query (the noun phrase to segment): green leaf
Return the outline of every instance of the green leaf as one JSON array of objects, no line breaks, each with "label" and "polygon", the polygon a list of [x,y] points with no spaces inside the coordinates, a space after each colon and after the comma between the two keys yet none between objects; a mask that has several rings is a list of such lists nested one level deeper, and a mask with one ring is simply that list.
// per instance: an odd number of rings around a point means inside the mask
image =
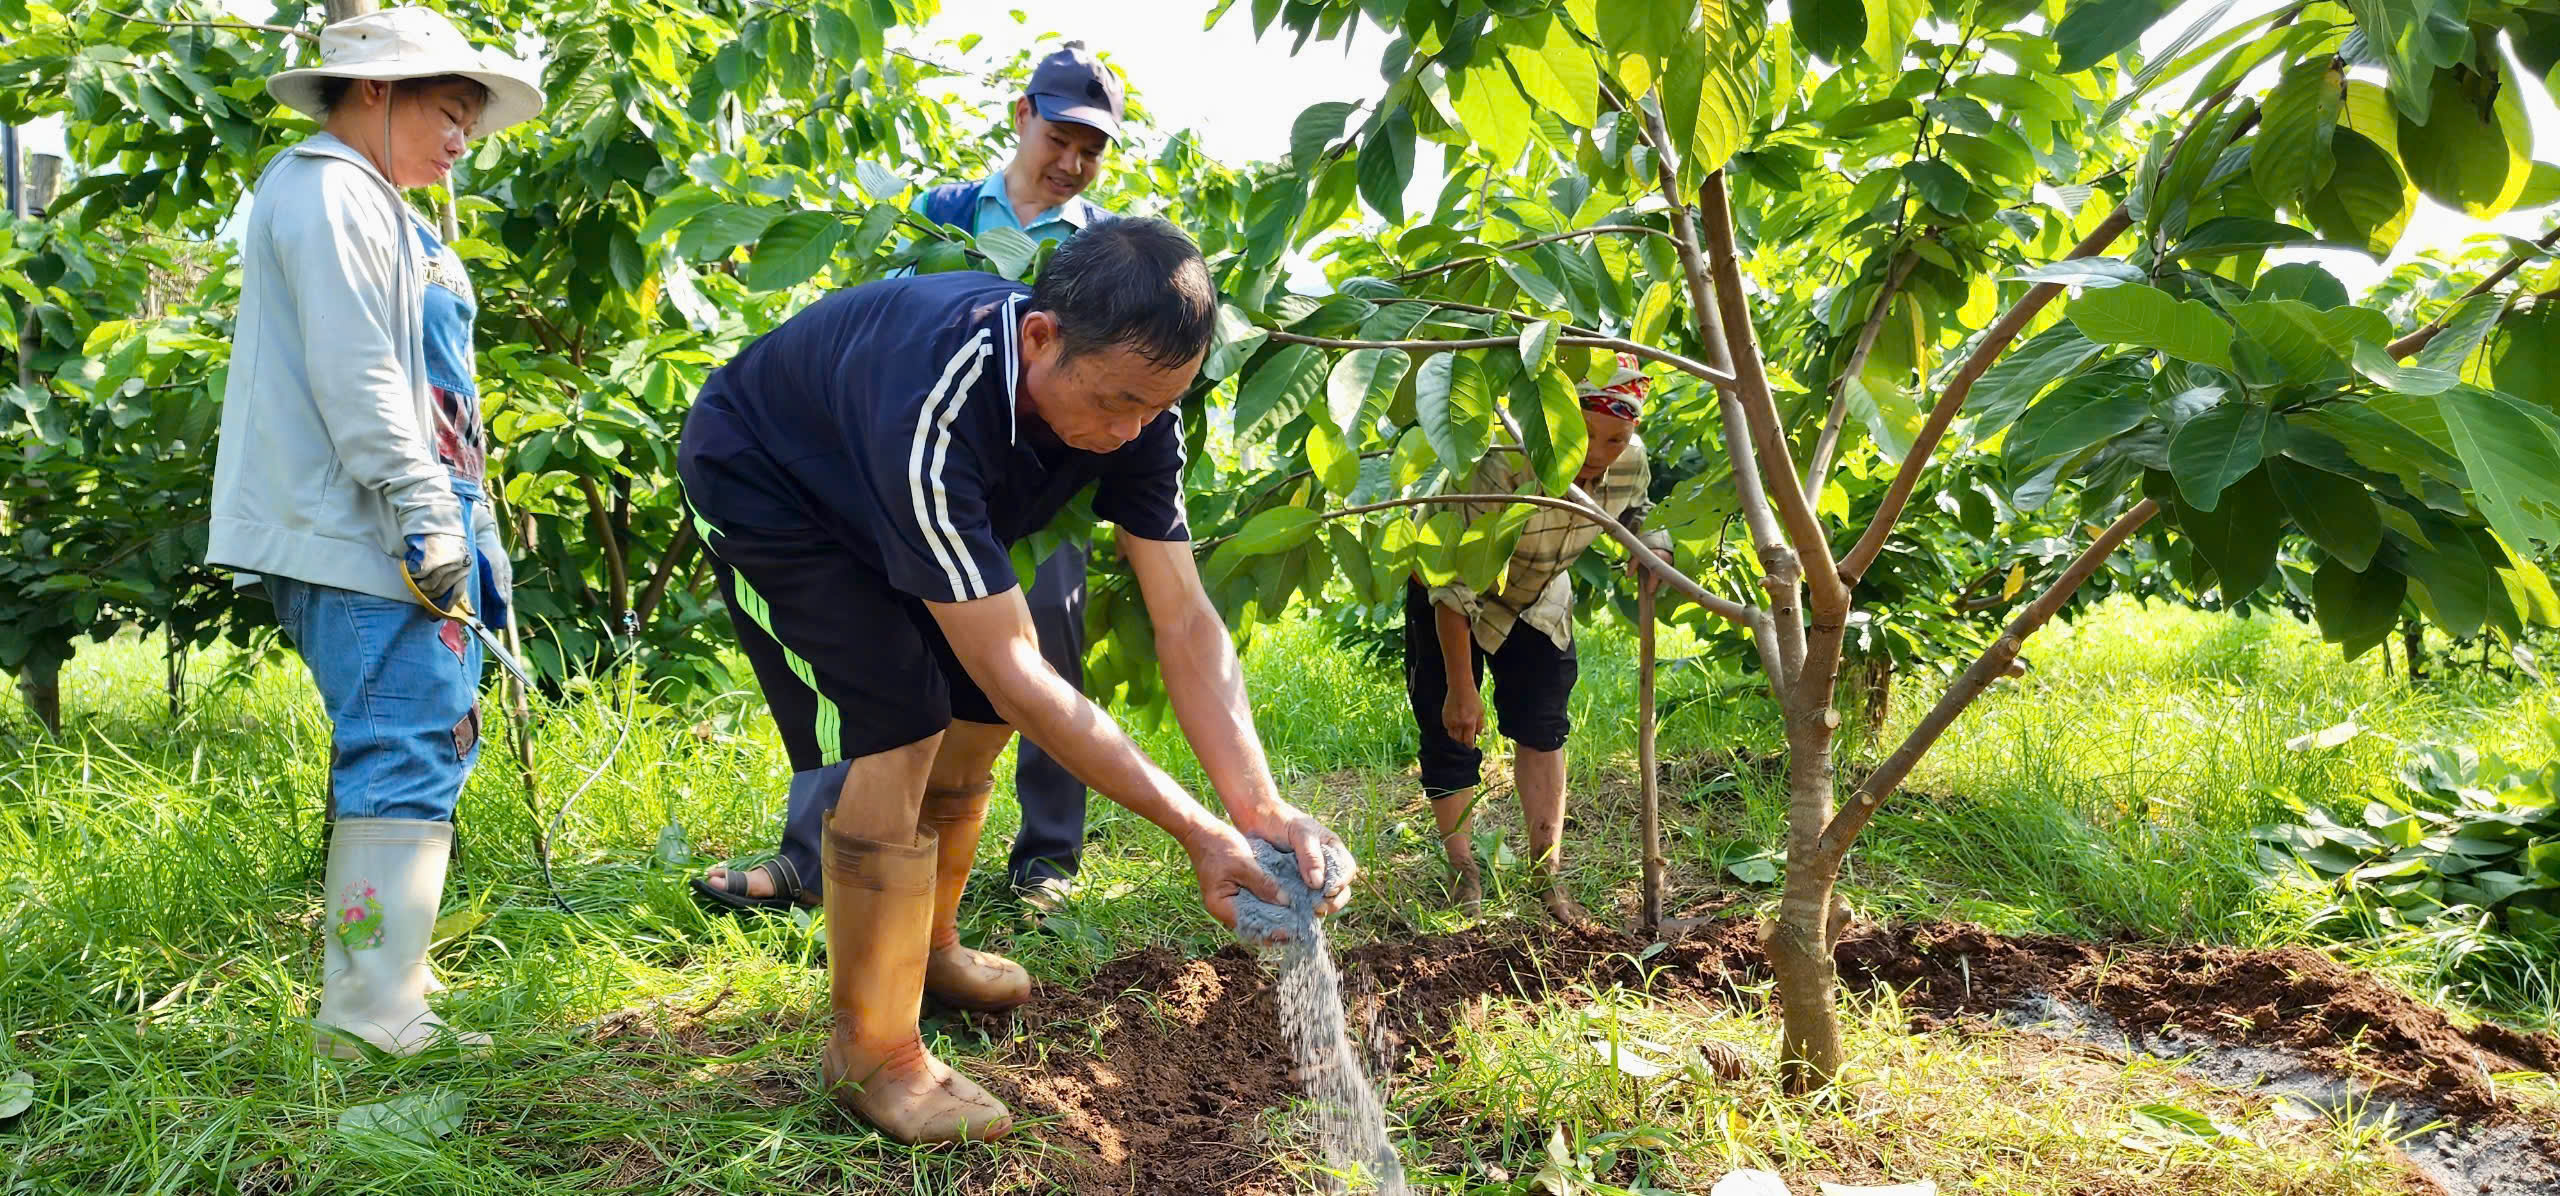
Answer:
[{"label": "green leaf", "polygon": [[1640,55],[1656,61],[1665,61],[1682,49],[1689,16],[1697,11],[1696,5],[1676,3],[1618,3],[1613,0],[1600,0],[1595,32],[1604,50],[1611,55]]},{"label": "green leaf", "polygon": [[2215,512],[2200,512],[2179,503],[2176,511],[2179,527],[2215,573],[2225,602],[2234,602],[2258,589],[2272,573],[2282,529],[2281,507],[2263,470],[2251,473],[2227,489]]},{"label": "green leaf", "polygon": [[2261,126],[2249,161],[2256,189],[2270,204],[2299,210],[2307,196],[2327,183],[2335,168],[2332,142],[2344,96],[2345,78],[2327,56],[2315,56],[2291,67],[2282,75],[2261,106]]},{"label": "green leaf", "polygon": [[1039,245],[1021,230],[1008,226],[996,226],[975,235],[974,246],[978,252],[987,257],[1004,278],[1019,281],[1029,271],[1038,254]]},{"label": "green leaf", "polygon": [[2201,513],[2215,510],[2226,488],[2258,467],[2265,454],[2265,435],[2269,419],[2268,408],[2242,399],[2223,403],[2185,422],[2170,441],[2170,468],[2185,506]]},{"label": "green leaf", "polygon": [[2071,457],[2139,425],[2149,414],[2149,394],[2139,381],[2122,372],[2102,371],[2080,376],[2059,387],[2027,409],[2007,434],[2003,456],[2013,478],[2053,460]]},{"label": "green leaf", "polygon": [[2376,257],[2387,256],[2397,243],[2414,210],[2416,189],[2409,184],[2394,156],[2359,132],[2341,130],[2331,144],[2335,165],[2329,184],[2313,195],[2303,211],[2326,239],[2363,246]]},{"label": "green leaf", "polygon": [[703,212],[722,203],[717,195],[698,188],[689,187],[680,191],[654,207],[638,238],[642,245],[651,245],[667,234],[685,225]]},{"label": "green leaf", "polygon": [[2269,477],[2274,489],[2296,526],[2337,562],[2360,574],[2369,568],[2381,543],[2383,529],[2369,488],[2356,480],[2279,457],[2268,459]]},{"label": "green leaf", "polygon": [[2066,322],[2045,330],[1999,359],[1978,380],[1966,397],[1965,410],[1974,417],[1977,436],[1986,437],[2008,426],[2045,387],[2076,372],[2098,357],[2102,350]]},{"label": "green leaf", "polygon": [[2444,316],[2444,328],[2408,360],[2412,366],[2461,376],[2466,365],[2496,326],[2508,302],[2505,296],[2490,292],[2467,298]]},{"label": "green leaf", "polygon": [[1859,50],[1866,38],[1866,17],[1864,0],[1801,0],[1789,6],[1797,35],[1812,54],[1834,65],[1846,64]]},{"label": "green leaf", "polygon": [[1401,225],[1404,220],[1403,193],[1413,174],[1414,122],[1410,112],[1399,106],[1361,146],[1357,164],[1357,179],[1362,199],[1390,225]]},{"label": "green leaf", "polygon": [[2320,382],[2343,374],[2345,366],[2344,354],[2333,343],[2332,324],[2325,313],[2297,300],[2269,300],[2231,304],[2226,310],[2251,343],[2264,350],[2293,381]]},{"label": "green leaf", "polygon": [[2472,44],[2465,18],[2468,5],[2459,0],[2343,0],[2372,49],[2383,58],[2391,82],[2390,94],[2402,115],[2423,125],[2430,117],[2435,71],[2469,58]]},{"label": "green leaf", "polygon": [[1419,527],[1413,544],[1412,559],[1415,571],[1427,586],[1450,585],[1458,577],[1459,555],[1467,526],[1464,514],[1453,508],[1442,508],[1430,515]]},{"label": "green leaf", "polygon": [[876,162],[866,160],[856,163],[856,181],[867,197],[875,203],[890,202],[909,191],[914,185],[901,176]]},{"label": "green leaf", "polygon": [[2396,362],[2384,348],[2369,341],[2360,341],[2353,346],[2351,363],[2356,371],[2377,384],[2403,395],[2425,397],[2441,394],[2459,384],[2459,378],[2445,371]]},{"label": "green leaf", "polygon": [[857,258],[868,259],[878,251],[900,220],[901,210],[894,204],[878,203],[867,210],[856,227],[851,240],[851,251]]},{"label": "green leaf", "polygon": [[2005,278],[2025,282],[2102,289],[2122,285],[2147,283],[2148,276],[2142,269],[2118,259],[2103,257],[2086,257],[2069,259],[2011,273]]},{"label": "green leaf", "polygon": [[2542,302],[2529,309],[2516,311],[2501,320],[2489,348],[2487,375],[2496,390],[2560,411],[2560,302]]},{"label": "green leaf", "polygon": [[1468,478],[1490,448],[1494,422],[1492,396],[1482,367],[1469,355],[1444,352],[1425,361],[1417,374],[1416,402],[1420,425],[1443,466],[1455,478]]},{"label": "green leaf", "polygon": [[2232,369],[2232,329],[2212,308],[2198,300],[2178,300],[2153,287],[2130,285],[2086,292],[2069,304],[2068,319],[2094,342],[2127,344],[2159,350],[2179,359]]},{"label": "green leaf", "polygon": [[1357,488],[1360,478],[1360,461],[1358,453],[1346,442],[1342,433],[1330,421],[1311,421],[1305,443],[1310,468],[1328,491],[1339,497],[1347,497]]},{"label": "green leaf", "polygon": [[1505,40],[1502,54],[1520,81],[1521,87],[1542,110],[1551,112],[1575,128],[1591,128],[1598,120],[1598,68],[1591,51],[1575,39],[1562,21],[1551,17],[1537,25],[1535,35]]},{"label": "green leaf", "polygon": [[[2226,216],[2209,220],[2189,231],[2169,256],[2169,260],[2199,257],[2216,257],[2283,246],[2314,244],[2320,239],[2312,232],[2281,222],[2259,218]],[[2337,246],[2341,248],[2359,248],[2355,246]]]},{"label": "green leaf", "polygon": [[1922,200],[1943,213],[1961,216],[1972,191],[1971,183],[1959,172],[1942,161],[1932,159],[1905,163],[1901,172]]},{"label": "green leaf", "polygon": [[2176,0],[2074,0],[2053,33],[2059,59],[2056,69],[2064,75],[2085,71],[2129,46],[2176,5]]},{"label": "green leaf", "polygon": [[1279,506],[1264,510],[1248,520],[1229,542],[1235,552],[1244,556],[1260,556],[1289,551],[1307,543],[1316,533],[1320,521],[1318,512],[1295,506]]},{"label": "green leaf", "polygon": [[745,278],[750,289],[764,291],[793,287],[813,277],[830,261],[843,233],[843,220],[830,212],[804,211],[787,215],[766,229],[758,240]]},{"label": "green leaf", "polygon": [[[1759,65],[1735,63],[1728,51],[1734,44],[1712,39],[1703,46],[1692,44],[1672,58],[1660,86],[1665,128],[1686,153],[1680,164],[1685,176],[1698,177],[1723,167],[1746,143],[1757,104]],[[1649,7],[1614,3],[1612,7]],[[1677,10],[1680,6],[1665,4],[1658,7]]]},{"label": "green leaf", "polygon": [[1341,137],[1349,115],[1359,107],[1356,103],[1334,101],[1313,104],[1302,111],[1292,124],[1290,140],[1292,162],[1297,169],[1306,170],[1314,164],[1322,153]]},{"label": "green leaf", "polygon": [[1365,442],[1372,425],[1385,410],[1411,366],[1411,358],[1399,349],[1360,349],[1346,354],[1333,366],[1327,381],[1328,410],[1333,422],[1353,448]]},{"label": "green leaf", "polygon": [[723,257],[737,247],[755,240],[785,213],[775,208],[753,208],[738,204],[724,202],[713,205],[687,220],[678,236],[675,252],[686,258]]},{"label": "green leaf", "polygon": [[2404,550],[2401,555],[2409,579],[2417,586],[2411,596],[2430,620],[2456,638],[2468,638],[2478,632],[2487,617],[2491,593],[2496,584],[2491,567],[2468,542],[2455,541],[2435,550]]},{"label": "green leaf", "polygon": [[1269,330],[1254,325],[1249,316],[1233,304],[1221,301],[1218,308],[1212,344],[1202,367],[1203,376],[1213,381],[1220,381],[1233,376],[1269,337]]},{"label": "green leaf", "polygon": [[1553,320],[1536,320],[1524,327],[1518,338],[1518,352],[1524,368],[1529,371],[1542,370],[1551,359],[1558,334],[1558,327]]},{"label": "green leaf", "polygon": [[1521,427],[1522,438],[1545,494],[1560,497],[1571,484],[1587,453],[1588,427],[1582,418],[1574,383],[1560,367],[1518,375],[1510,389],[1510,406]]},{"label": "green leaf", "polygon": [[1486,59],[1463,71],[1455,72],[1450,79],[1452,103],[1466,131],[1494,163],[1506,168],[1517,162],[1530,141],[1535,125],[1529,105],[1498,59]]},{"label": "green leaf", "polygon": [[361,1141],[367,1135],[384,1135],[422,1145],[455,1132],[463,1123],[468,1100],[461,1092],[438,1088],[403,1095],[383,1101],[343,1109],[334,1124],[338,1134]]},{"label": "green leaf", "polygon": [[2560,545],[2560,426],[2560,418],[2502,394],[2467,386],[2450,390],[2439,399],[2447,430],[2467,473],[2482,514],[2505,542],[2530,555],[2529,544],[2545,549]]},{"label": "green leaf", "polygon": [[1307,409],[1325,384],[1326,363],[1322,350],[1306,345],[1284,346],[1242,381],[1233,414],[1235,434],[1241,444],[1263,443]]},{"label": "green leaf", "polygon": [[4,1080],[0,1080],[0,1120],[12,1119],[22,1114],[32,1105],[34,1098],[34,1077],[26,1070],[15,1070]]}]

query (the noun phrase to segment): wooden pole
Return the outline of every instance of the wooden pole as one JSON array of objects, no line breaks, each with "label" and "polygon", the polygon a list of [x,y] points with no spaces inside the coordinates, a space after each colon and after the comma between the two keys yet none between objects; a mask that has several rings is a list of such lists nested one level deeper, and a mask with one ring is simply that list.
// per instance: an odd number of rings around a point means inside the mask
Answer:
[{"label": "wooden pole", "polygon": [[1639,582],[1638,618],[1639,670],[1639,758],[1641,803],[1640,828],[1643,855],[1642,934],[1651,937],[1661,930],[1666,881],[1660,829],[1657,749],[1655,588],[1648,577]]}]

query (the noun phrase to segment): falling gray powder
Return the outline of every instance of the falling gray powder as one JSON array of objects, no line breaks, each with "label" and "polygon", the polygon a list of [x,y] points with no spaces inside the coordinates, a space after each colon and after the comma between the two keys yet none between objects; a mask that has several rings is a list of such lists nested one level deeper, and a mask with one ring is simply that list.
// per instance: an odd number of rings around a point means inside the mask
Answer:
[{"label": "falling gray powder", "polygon": [[[1278,975],[1276,995],[1282,1030],[1312,1104],[1326,1166],[1338,1179],[1335,1188],[1402,1196],[1409,1192],[1400,1161],[1387,1134],[1383,1107],[1348,1036],[1339,980],[1322,924],[1313,912],[1323,885],[1312,891],[1303,882],[1295,854],[1258,840],[1253,843],[1257,860],[1279,888],[1284,904],[1273,906],[1246,892],[1237,896],[1237,931],[1242,941],[1270,950]],[[1338,847],[1327,847],[1326,879],[1347,873],[1350,857]]]}]

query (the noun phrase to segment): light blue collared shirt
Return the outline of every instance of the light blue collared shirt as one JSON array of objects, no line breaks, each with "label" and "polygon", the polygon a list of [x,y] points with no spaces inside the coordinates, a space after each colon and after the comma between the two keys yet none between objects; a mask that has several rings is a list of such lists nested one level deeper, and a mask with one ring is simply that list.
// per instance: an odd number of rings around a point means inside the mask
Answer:
[{"label": "light blue collared shirt", "polygon": [[1027,225],[1018,219],[1009,197],[1004,173],[999,170],[980,183],[976,200],[973,233],[999,227],[1013,227],[1040,241],[1062,241],[1106,213],[1098,206],[1080,196],[1072,198],[1062,205],[1037,214]]}]

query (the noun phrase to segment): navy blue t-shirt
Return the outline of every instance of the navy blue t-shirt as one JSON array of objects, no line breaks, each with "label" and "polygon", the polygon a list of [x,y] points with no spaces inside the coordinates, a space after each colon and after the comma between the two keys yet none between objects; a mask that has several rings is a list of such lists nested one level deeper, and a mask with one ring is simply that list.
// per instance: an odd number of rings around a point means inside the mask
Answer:
[{"label": "navy blue t-shirt", "polygon": [[773,532],[824,531],[883,572],[895,589],[931,601],[964,601],[1004,592],[1016,583],[1006,547],[1042,528],[1087,484],[1095,485],[1094,513],[1142,539],[1188,540],[1181,495],[1182,431],[1178,414],[1167,412],[1117,451],[1102,455],[1067,447],[1022,403],[1016,340],[1029,288],[978,272],[951,272],[881,281],[829,294],[752,343],[708,380],[689,417],[684,442],[694,505],[716,525]]}]

